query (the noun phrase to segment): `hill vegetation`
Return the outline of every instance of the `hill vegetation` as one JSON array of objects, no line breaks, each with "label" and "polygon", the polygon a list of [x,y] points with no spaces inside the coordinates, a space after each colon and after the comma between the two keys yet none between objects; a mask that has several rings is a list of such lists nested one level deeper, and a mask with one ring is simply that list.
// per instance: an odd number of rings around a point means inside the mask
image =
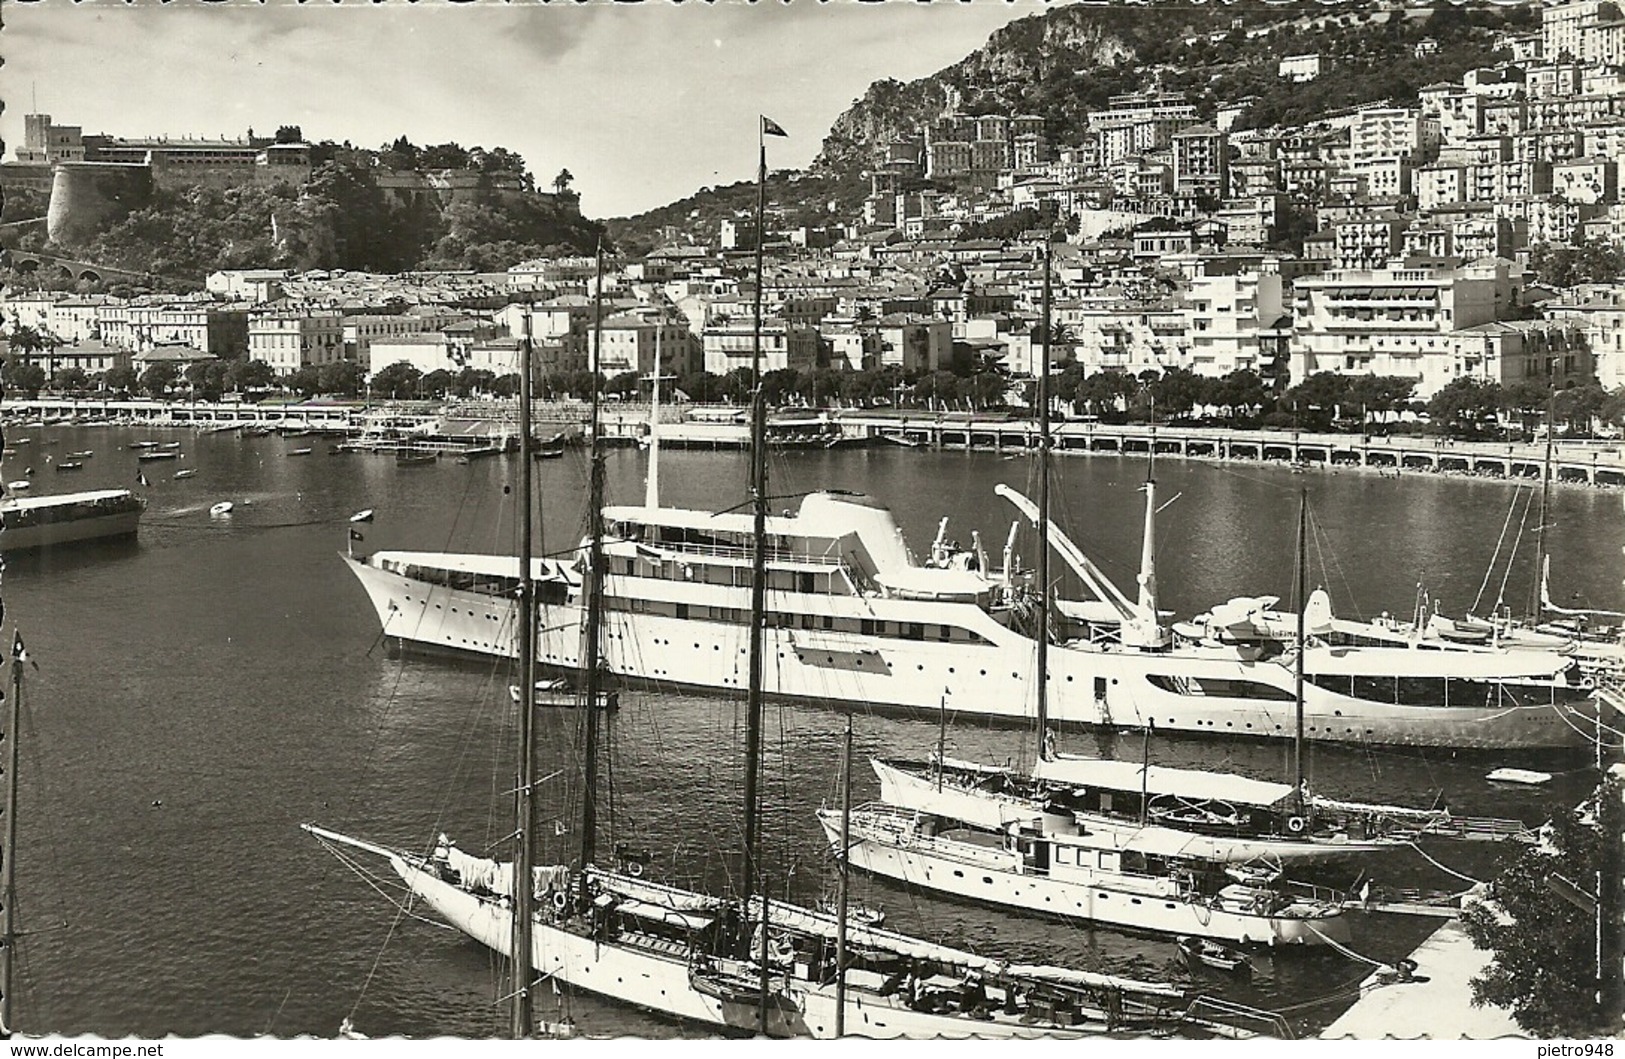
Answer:
[{"label": "hill vegetation", "polygon": [[[72,250],[79,256],[115,267],[151,273],[168,286],[196,286],[207,273],[221,268],[276,267],[394,272],[422,269],[501,271],[524,260],[550,254],[591,252],[599,237],[599,226],[582,218],[575,209],[567,171],[554,180],[551,197],[531,194],[536,185],[520,157],[503,149],[462,148],[455,143],[418,148],[403,137],[374,152],[326,142],[313,150],[315,169],[305,186],[194,187],[155,193],[153,201]],[[383,170],[464,170],[480,173],[482,186],[443,209],[424,196],[404,200],[381,189],[376,174]],[[45,232],[38,228],[19,236],[16,245],[26,249],[44,249]],[[516,177],[523,191],[510,190]]]}]

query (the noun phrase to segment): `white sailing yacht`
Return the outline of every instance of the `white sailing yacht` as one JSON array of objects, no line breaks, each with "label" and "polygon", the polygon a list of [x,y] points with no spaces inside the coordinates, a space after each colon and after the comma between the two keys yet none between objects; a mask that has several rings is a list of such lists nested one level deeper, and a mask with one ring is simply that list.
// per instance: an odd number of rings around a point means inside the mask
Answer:
[{"label": "white sailing yacht", "polygon": [[[1076,1037],[1112,1032],[1167,1032],[1236,1035],[1227,1025],[1198,1016],[1204,1001],[1169,986],[1039,965],[1013,965],[882,930],[844,925],[859,951],[847,962],[833,958],[842,923],[832,916],[750,894],[758,879],[756,769],[760,753],[761,703],[760,650],[752,650],[745,784],[745,894],[720,898],[641,878],[641,871],[610,871],[596,865],[596,731],[600,710],[585,710],[581,863],[531,867],[531,794],[535,786],[529,716],[521,716],[515,860],[506,862],[466,854],[444,837],[428,855],[394,849],[311,825],[304,828],[326,843],[382,855],[414,894],[456,928],[512,960],[517,995],[543,980],[720,1029],[775,1036],[958,1037]],[[754,406],[753,503],[757,528],[752,556],[755,615],[765,609],[765,447],[760,444],[763,407],[759,384]],[[603,571],[602,452],[595,413],[588,563],[585,570],[588,615],[596,615]],[[520,579],[521,714],[529,715],[533,687],[532,585]],[[581,647],[587,702],[598,693],[597,623],[588,621],[592,634]],[[529,339],[523,342],[522,444],[529,447]],[[523,528],[519,570],[530,569],[529,532]],[[529,1015],[515,1013],[516,1036],[530,1032]],[[595,325],[594,368],[601,329]]]}]

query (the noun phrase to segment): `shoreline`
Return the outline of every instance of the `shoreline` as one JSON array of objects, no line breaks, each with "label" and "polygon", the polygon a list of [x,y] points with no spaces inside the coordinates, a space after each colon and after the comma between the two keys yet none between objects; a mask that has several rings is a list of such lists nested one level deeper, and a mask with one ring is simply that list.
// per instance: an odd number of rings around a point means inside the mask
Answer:
[{"label": "shoreline", "polygon": [[[1052,426],[1051,443],[1054,454],[1172,458],[1224,465],[1253,466],[1284,465],[1299,473],[1356,471],[1396,478],[1423,474],[1524,484],[1542,483],[1549,466],[1545,443],[1463,441],[1422,435],[1342,434],[1169,425],[1107,424],[1069,420]],[[403,402],[384,405],[314,401],[258,404],[183,402],[36,400],[0,402],[0,423],[15,429],[114,426],[222,433],[248,429],[349,438],[433,441],[451,448],[489,446],[494,436],[512,431],[501,402]],[[1039,445],[1037,423],[1023,419],[955,413],[914,416],[864,410],[781,411],[770,422],[770,447],[781,452],[861,447],[890,447],[985,453],[1009,459],[1033,454]],[[1555,442],[1549,463],[1551,483],[1613,489],[1625,487],[1625,443],[1599,440]],[[744,423],[681,418],[682,407],[664,408],[659,433],[662,448],[745,449],[749,430]],[[649,432],[647,406],[616,405],[605,412],[604,441],[616,445],[643,444]],[[547,406],[544,424],[580,427],[585,406],[558,401]]]}]

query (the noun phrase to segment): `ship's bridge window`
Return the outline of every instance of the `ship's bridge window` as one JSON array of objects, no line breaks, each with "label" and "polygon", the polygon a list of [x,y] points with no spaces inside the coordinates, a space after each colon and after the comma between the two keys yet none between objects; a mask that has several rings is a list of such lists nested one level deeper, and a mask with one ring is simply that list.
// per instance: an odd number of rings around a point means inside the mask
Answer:
[{"label": "ship's bridge window", "polygon": [[1277,701],[1292,701],[1294,697],[1290,691],[1257,681],[1211,677],[1207,676],[1200,677],[1148,674],[1146,680],[1161,690],[1184,696],[1198,696]]}]

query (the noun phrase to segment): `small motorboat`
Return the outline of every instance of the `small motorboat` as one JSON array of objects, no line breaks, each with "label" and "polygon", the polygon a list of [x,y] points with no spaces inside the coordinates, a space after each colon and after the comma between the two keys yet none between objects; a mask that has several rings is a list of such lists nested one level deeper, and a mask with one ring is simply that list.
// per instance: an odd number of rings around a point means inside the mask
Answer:
[{"label": "small motorboat", "polygon": [[154,449],[158,447],[159,443],[155,441],[137,441],[129,444],[126,448],[138,450]]},{"label": "small motorboat", "polygon": [[147,461],[170,460],[179,458],[180,454],[176,451],[172,450],[152,450],[140,453],[137,457],[138,461]]},{"label": "small motorboat", "polygon": [[290,457],[302,456],[306,456],[311,454],[313,450],[309,447],[296,449],[287,451],[286,455]]},{"label": "small motorboat", "polygon": [[372,522],[374,515],[374,509],[364,509],[352,515],[348,521],[355,523]]},{"label": "small motorboat", "polygon": [[8,483],[8,488],[13,491],[23,491],[31,488],[31,482],[25,479]]},{"label": "small motorboat", "polygon": [[64,461],[55,464],[55,468],[58,473],[76,471],[81,470],[83,466],[82,462],[76,461]]},{"label": "small motorboat", "polygon": [[[578,705],[579,693],[562,679],[538,680],[535,685],[532,700],[535,707],[571,708]],[[618,708],[618,691],[599,691],[597,700],[599,709],[613,710]],[[510,699],[517,705],[520,698],[520,685],[509,685]]]},{"label": "small motorboat", "polygon": [[173,477],[176,481],[194,476],[198,472],[194,469],[184,469],[186,470],[177,471]]},{"label": "small motorboat", "polygon": [[562,458],[565,454],[563,448],[544,448],[533,451],[533,459],[539,460],[554,459]]},{"label": "small motorboat", "polygon": [[1486,779],[1491,782],[1512,784],[1528,786],[1538,786],[1550,782],[1554,776],[1550,773],[1534,770],[1517,768],[1503,767],[1494,770],[1487,774]]},{"label": "small motorboat", "polygon": [[72,460],[81,460],[91,458],[94,454],[93,450],[84,450],[82,451],[70,452],[66,454],[66,458]]},{"label": "small motorboat", "polygon": [[1189,935],[1181,935],[1176,941],[1179,961],[1189,970],[1206,968],[1234,974],[1251,976],[1253,969],[1250,959],[1242,952],[1218,941]]},{"label": "small motorboat", "polygon": [[180,441],[161,443],[158,448],[162,450],[177,450],[182,446]]},{"label": "small motorboat", "polygon": [[210,517],[220,517],[228,515],[232,512],[234,505],[228,501],[223,501],[213,505],[209,510]]}]

